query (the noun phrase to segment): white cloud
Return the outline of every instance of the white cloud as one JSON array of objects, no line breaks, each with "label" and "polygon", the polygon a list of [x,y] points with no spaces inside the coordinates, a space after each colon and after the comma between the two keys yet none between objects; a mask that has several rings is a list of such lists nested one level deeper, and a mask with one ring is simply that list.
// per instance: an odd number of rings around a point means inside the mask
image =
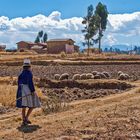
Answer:
[{"label": "white cloud", "polygon": [[[75,17],[67,19],[62,19],[61,17],[61,13],[57,11],[53,11],[49,16],[42,15],[38,15],[31,17],[21,18],[23,17],[15,18],[10,20],[8,17],[4,17],[4,16],[0,17],[0,43],[7,44],[8,47],[15,47],[17,42],[21,40],[30,41],[34,41],[36,37],[38,31],[43,30],[48,33],[49,38],[71,38],[75,40],[78,45],[80,41],[81,42],[82,42],[84,38],[82,33],[80,32],[83,28],[82,21],[82,17]],[[109,15],[107,29],[103,38],[103,43],[104,45],[125,44],[130,44],[139,43],[140,33],[140,12],[134,12],[136,13],[126,14],[111,14]]]},{"label": "white cloud", "polygon": [[61,19],[61,13],[57,11],[55,11],[51,13],[48,18],[52,19],[50,20],[60,21]]},{"label": "white cloud", "polygon": [[106,45],[109,44],[109,45],[113,44],[130,44],[128,45],[134,44],[139,45],[140,43],[140,39],[139,41],[140,35],[140,12],[133,12],[135,13],[125,14],[110,14],[108,18],[108,24],[104,39],[104,41]]},{"label": "white cloud", "polygon": [[108,34],[108,36],[107,34],[103,42],[103,43],[108,45],[111,46],[116,44],[117,42],[116,38],[112,35]]}]

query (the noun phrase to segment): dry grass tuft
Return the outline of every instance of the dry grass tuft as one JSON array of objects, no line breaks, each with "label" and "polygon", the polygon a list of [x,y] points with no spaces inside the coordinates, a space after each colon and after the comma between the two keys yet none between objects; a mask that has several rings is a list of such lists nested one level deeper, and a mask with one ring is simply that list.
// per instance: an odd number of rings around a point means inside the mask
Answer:
[{"label": "dry grass tuft", "polygon": [[50,97],[52,98],[45,98],[47,99],[43,101],[43,105],[42,109],[43,113],[47,115],[48,114],[60,112],[67,110],[68,108],[69,107],[67,102],[65,101],[60,100],[60,99],[55,96]]},{"label": "dry grass tuft", "polygon": [[17,87],[15,86],[3,84],[4,85],[0,85],[0,103],[4,106],[14,106],[14,103],[13,102],[16,98],[16,91]]},{"label": "dry grass tuft", "polygon": [[65,58],[67,56],[65,52],[61,52],[61,58]]},{"label": "dry grass tuft", "polygon": [[[10,78],[6,77],[7,78],[0,78],[0,84],[1,82],[0,89],[0,104],[4,105],[2,106],[7,106],[14,107],[16,102],[17,85],[11,85],[11,83],[9,81]],[[36,92],[40,98],[44,98],[43,97],[41,90],[38,88],[36,88]]]}]

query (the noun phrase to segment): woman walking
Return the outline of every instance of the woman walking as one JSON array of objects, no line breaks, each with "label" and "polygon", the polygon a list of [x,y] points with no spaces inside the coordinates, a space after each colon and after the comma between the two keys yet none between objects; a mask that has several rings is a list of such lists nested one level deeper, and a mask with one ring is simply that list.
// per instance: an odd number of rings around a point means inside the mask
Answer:
[{"label": "woman walking", "polygon": [[[25,59],[24,62],[23,66],[23,70],[19,76],[18,79],[18,86],[17,95],[16,99],[17,97],[16,107],[21,108],[22,110],[22,117],[23,123],[21,124],[26,125],[31,124],[31,121],[29,121],[29,117],[31,114],[34,108],[36,108],[40,107],[40,102],[38,97],[36,93],[35,94],[35,89],[33,81],[33,76],[31,70],[31,64],[29,59]],[[26,111],[27,107],[28,109],[26,113]]]}]

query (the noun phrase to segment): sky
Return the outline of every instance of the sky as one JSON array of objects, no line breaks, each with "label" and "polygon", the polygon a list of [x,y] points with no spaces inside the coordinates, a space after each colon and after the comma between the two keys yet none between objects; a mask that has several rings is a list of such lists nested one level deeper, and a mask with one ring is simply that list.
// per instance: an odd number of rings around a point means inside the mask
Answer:
[{"label": "sky", "polygon": [[[38,14],[48,15],[54,11],[59,11],[64,14],[62,14],[62,18],[68,18],[76,16],[79,17],[83,16],[85,14],[87,6],[91,5],[92,3],[95,8],[99,0],[4,0],[0,0],[0,15],[8,16],[9,18],[22,17],[30,16],[34,16]],[[107,5],[109,13],[126,13],[131,13],[137,11],[139,11],[140,3],[140,1],[138,0],[100,0],[103,3]]]},{"label": "sky", "polygon": [[[38,31],[43,30],[48,33],[48,38],[63,38],[65,37],[74,39],[79,46],[81,42],[83,42],[84,38],[81,32],[83,28],[82,22],[82,18],[86,15],[87,8],[91,3],[95,8],[99,0],[6,0],[0,0],[0,44],[7,44],[8,48],[15,47],[17,42],[22,40],[29,41],[34,41]],[[140,1],[136,0],[100,0],[104,4],[107,6],[109,13],[108,23],[106,32],[104,33],[103,44],[104,46],[111,45],[119,44],[132,45],[140,45]]]}]

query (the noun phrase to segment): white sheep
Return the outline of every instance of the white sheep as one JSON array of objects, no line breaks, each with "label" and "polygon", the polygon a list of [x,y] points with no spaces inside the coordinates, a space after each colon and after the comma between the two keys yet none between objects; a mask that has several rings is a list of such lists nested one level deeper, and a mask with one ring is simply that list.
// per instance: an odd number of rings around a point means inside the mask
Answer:
[{"label": "white sheep", "polygon": [[67,73],[65,73],[61,75],[59,79],[60,80],[66,80],[67,79],[68,81],[69,77],[69,74]]},{"label": "white sheep", "polygon": [[94,79],[101,79],[101,76],[97,74],[94,76]]},{"label": "white sheep", "polygon": [[118,80],[126,80],[126,77],[124,73],[120,73],[122,74],[119,74]]},{"label": "white sheep", "polygon": [[119,76],[124,73],[121,71],[119,71],[118,73],[118,77]]},{"label": "white sheep", "polygon": [[100,72],[96,71],[93,71],[92,74],[94,75],[96,75]]},{"label": "white sheep", "polygon": [[102,78],[100,79],[107,79],[106,75],[102,73],[97,74]]},{"label": "white sheep", "polygon": [[72,80],[80,80],[80,74],[75,74],[74,76],[73,74]]},{"label": "white sheep", "polygon": [[123,73],[119,75],[118,80],[127,80],[131,77],[127,74]]},{"label": "white sheep", "polygon": [[111,77],[109,73],[105,71],[101,72],[108,78],[110,78]]},{"label": "white sheep", "polygon": [[59,80],[60,78],[60,74],[55,74],[54,77],[55,80]]},{"label": "white sheep", "polygon": [[86,74],[84,73],[80,75],[80,79],[82,80],[86,80]]},{"label": "white sheep", "polygon": [[127,74],[125,74],[126,78],[129,79],[130,79],[130,76]]},{"label": "white sheep", "polygon": [[86,75],[86,79],[93,79],[93,76],[95,76],[91,73],[87,73]]}]

